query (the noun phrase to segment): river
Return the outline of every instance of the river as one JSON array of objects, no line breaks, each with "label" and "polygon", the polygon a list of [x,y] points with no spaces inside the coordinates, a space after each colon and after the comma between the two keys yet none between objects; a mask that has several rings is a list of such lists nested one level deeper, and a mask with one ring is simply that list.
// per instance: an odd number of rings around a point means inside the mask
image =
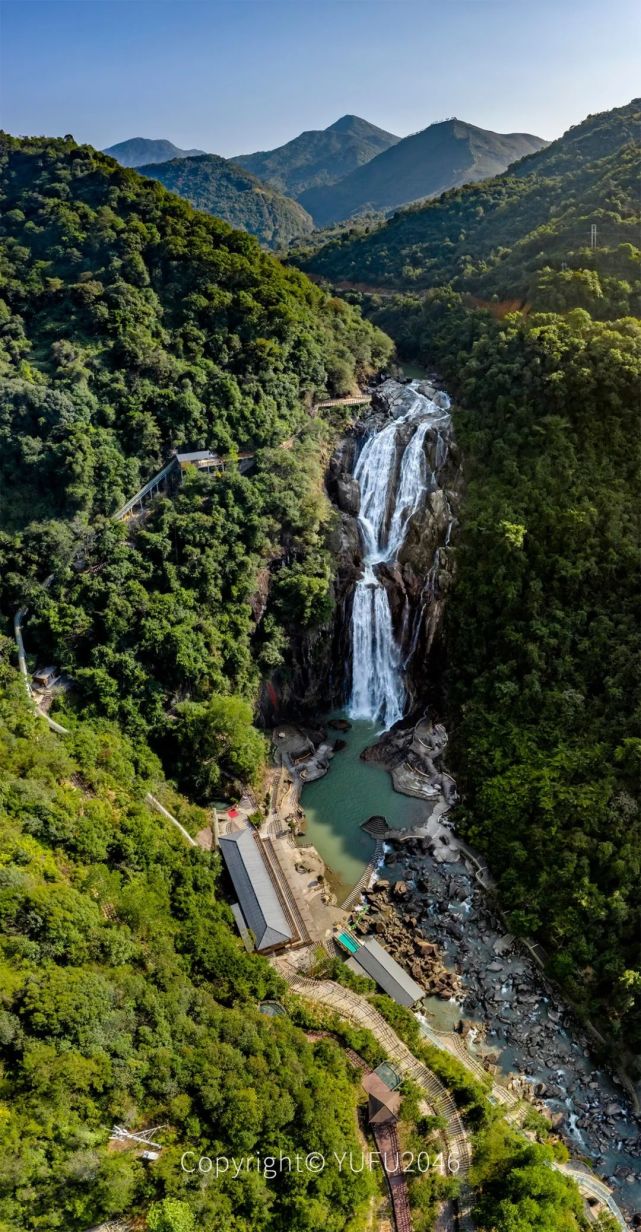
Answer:
[{"label": "river", "polygon": [[[356,584],[352,616],[351,689],[347,715],[352,725],[326,776],[304,787],[302,801],[307,820],[305,839],[316,847],[328,867],[328,877],[339,902],[357,881],[372,854],[373,841],[360,827],[371,815],[383,815],[392,828],[407,828],[427,819],[435,804],[395,792],[389,773],[382,766],[361,760],[361,753],[402,716],[407,702],[403,674],[409,656],[394,634],[387,592],[379,576],[379,567],[395,564],[411,519],[439,482],[439,472],[447,458],[450,427],[446,394],[435,402],[417,390],[417,381],[404,388],[396,418],[366,436],[353,471],[361,489],[360,533],[364,548],[363,575]],[[462,1014],[480,1023],[504,1070],[516,1070],[540,1085],[551,1111],[564,1117],[564,1130],[576,1151],[588,1157],[611,1182],[623,1207],[641,1206],[638,1129],[623,1091],[594,1062],[579,1029],[545,984],[531,959],[515,948],[500,956],[494,948],[505,931],[463,861],[442,865],[426,853],[411,857],[401,853],[384,875],[402,877],[412,886],[418,873],[429,885],[420,922],[422,934],[441,945],[446,963],[463,978],[461,1005],[428,1001],[425,1011],[435,1027],[449,1026]],[[428,588],[425,603],[429,608],[433,592]]]}]

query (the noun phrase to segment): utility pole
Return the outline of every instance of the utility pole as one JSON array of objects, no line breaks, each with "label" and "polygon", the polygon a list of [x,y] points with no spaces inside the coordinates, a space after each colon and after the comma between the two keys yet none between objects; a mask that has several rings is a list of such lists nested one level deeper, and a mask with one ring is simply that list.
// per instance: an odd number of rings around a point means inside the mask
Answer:
[{"label": "utility pole", "polygon": [[591,224],[590,237],[590,249],[595,250],[597,246],[597,224]]}]

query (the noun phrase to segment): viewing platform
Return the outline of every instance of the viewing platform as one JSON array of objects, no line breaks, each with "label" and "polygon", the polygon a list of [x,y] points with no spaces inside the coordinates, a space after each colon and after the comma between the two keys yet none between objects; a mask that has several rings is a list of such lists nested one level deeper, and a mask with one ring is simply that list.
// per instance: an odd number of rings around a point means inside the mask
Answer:
[{"label": "viewing platform", "polygon": [[168,492],[175,485],[180,483],[185,472],[194,468],[201,472],[210,474],[223,472],[231,466],[237,466],[241,474],[247,473],[254,464],[255,451],[244,451],[223,455],[204,449],[185,452],[175,452],[168,463],[158,472],[113,515],[115,521],[127,521],[136,514],[140,514],[146,506],[161,492]]}]

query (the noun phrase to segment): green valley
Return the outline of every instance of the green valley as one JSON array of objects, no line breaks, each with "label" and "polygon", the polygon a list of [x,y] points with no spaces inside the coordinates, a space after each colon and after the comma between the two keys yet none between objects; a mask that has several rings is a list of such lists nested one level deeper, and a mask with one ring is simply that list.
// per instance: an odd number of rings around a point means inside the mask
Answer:
[{"label": "green valley", "polygon": [[639,100],[590,118],[497,178],[463,188],[351,237],[348,230],[300,262],[315,275],[364,288],[343,293],[396,339],[401,357],[438,367],[457,401],[457,436],[465,455],[466,489],[456,556],[456,577],[445,625],[444,701],[454,735],[456,766],[465,797],[459,823],[463,833],[496,861],[501,897],[513,930],[538,937],[550,952],[549,969],[607,1036],[611,1056],[624,1056],[638,1075],[640,983],[638,968],[639,908],[636,891],[641,834],[638,798],[639,525],[638,395],[641,379],[641,252],[638,245]]},{"label": "green valley", "polygon": [[[101,151],[73,137],[0,135],[0,1232],[590,1232],[640,1225],[641,817],[639,806],[641,247],[639,240],[640,100],[589,116],[549,144],[525,131],[502,133],[446,117],[403,139],[352,114],[270,149],[229,160],[190,146],[228,149],[248,136],[220,97],[237,6],[216,6],[212,37],[196,49],[193,36],[208,7],[166,4],[117,14],[133,31],[139,81],[157,69],[148,127],[179,141],[133,138]],[[356,40],[361,6],[309,6],[307,42],[296,44],[297,6],[252,6],[234,72],[266,109],[251,142],[289,132],[290,84],[320,72],[323,108],[311,89],[297,122],[355,105],[354,84],[367,72],[375,105],[392,52],[369,41],[379,8]],[[123,54],[123,39],[87,6],[74,22],[92,29],[91,55],[70,62],[56,42],[61,9],[54,0],[47,28],[67,107],[97,66]],[[437,20],[416,72],[401,66],[423,106],[441,59]],[[514,105],[494,116],[495,99],[479,119],[521,130],[537,118]],[[105,69],[111,133],[130,107]],[[392,23],[420,25],[418,6],[399,6]],[[341,9],[335,60],[326,53],[334,8]],[[174,77],[191,106],[189,122],[178,114]],[[271,131],[270,89],[285,109]]]}]

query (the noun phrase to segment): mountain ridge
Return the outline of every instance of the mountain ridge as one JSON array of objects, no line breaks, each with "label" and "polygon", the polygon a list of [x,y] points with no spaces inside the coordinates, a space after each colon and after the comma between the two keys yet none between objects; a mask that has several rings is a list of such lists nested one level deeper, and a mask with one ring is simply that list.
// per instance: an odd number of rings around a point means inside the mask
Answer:
[{"label": "mountain ridge", "polygon": [[[607,285],[581,288],[575,274],[580,270],[629,281],[631,296],[628,307],[634,307],[635,255],[620,246],[639,247],[635,205],[638,196],[639,142],[641,138],[641,98],[620,107],[590,116],[544,148],[512,165],[504,174],[451,190],[434,200],[412,205],[363,235],[345,233],[299,262],[308,272],[338,281],[356,280],[367,285],[423,290],[448,283],[477,296],[550,303],[551,286],[540,301],[541,280],[553,278],[558,302],[567,304],[570,285],[581,306],[608,305]],[[597,225],[597,249],[590,249],[591,224]]]},{"label": "mountain ridge", "polygon": [[141,165],[136,169],[140,174],[160,182],[167,188],[188,200],[192,205],[254,235],[267,247],[284,247],[292,239],[309,232],[313,229],[313,219],[299,203],[280,193],[237,164],[212,153]]},{"label": "mountain ridge", "polygon": [[512,163],[546,146],[543,139],[528,133],[495,133],[454,117],[431,125],[401,140],[356,169],[331,186],[318,186],[301,193],[299,199],[312,215],[318,226],[324,226],[366,212],[389,211],[428,197],[436,196],[449,189],[502,172]]},{"label": "mountain ridge", "polygon": [[327,128],[305,130],[296,137],[275,149],[234,156],[232,161],[257,175],[278,190],[296,198],[302,193],[316,186],[334,183],[353,170],[402,139],[355,115],[344,115]]},{"label": "mountain ridge", "polygon": [[199,149],[183,150],[167,139],[151,139],[139,137],[134,137],[112,145],[101,151],[117,160],[123,167],[136,168],[144,164],[159,163],[177,158],[195,157],[207,153]]}]

